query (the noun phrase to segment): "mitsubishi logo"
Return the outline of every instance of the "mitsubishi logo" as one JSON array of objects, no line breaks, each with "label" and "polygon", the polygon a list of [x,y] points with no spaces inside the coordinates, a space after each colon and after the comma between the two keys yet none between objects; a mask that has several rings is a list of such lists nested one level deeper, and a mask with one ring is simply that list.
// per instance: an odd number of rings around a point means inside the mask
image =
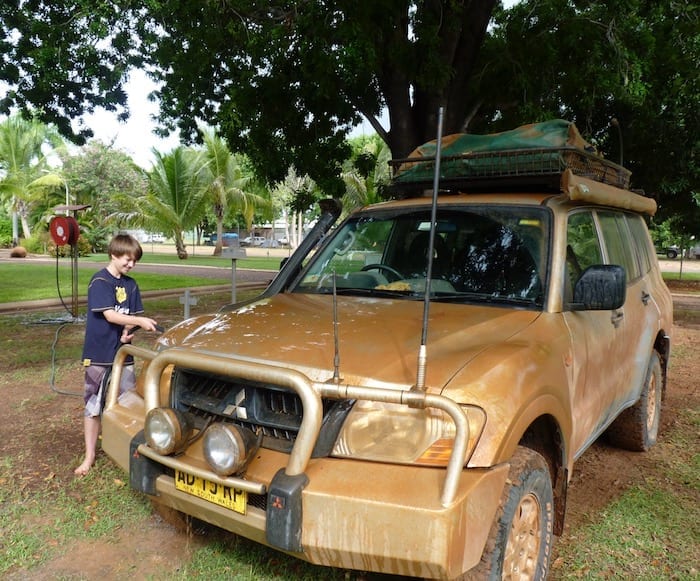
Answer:
[{"label": "mitsubishi logo", "polygon": [[240,405],[245,401],[245,389],[241,389],[236,395],[233,404],[229,404],[224,408],[223,413],[228,416],[234,416],[234,413],[236,418],[246,420],[247,418],[247,412],[246,408]]}]

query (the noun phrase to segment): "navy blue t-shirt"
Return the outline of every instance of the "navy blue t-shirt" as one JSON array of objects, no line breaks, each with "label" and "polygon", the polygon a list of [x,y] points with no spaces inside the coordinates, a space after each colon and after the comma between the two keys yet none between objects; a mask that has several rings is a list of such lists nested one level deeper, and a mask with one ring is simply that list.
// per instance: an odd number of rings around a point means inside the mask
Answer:
[{"label": "navy blue t-shirt", "polygon": [[118,278],[113,276],[105,267],[93,275],[88,287],[88,307],[83,355],[84,365],[112,365],[116,353],[122,344],[120,339],[124,326],[110,324],[104,316],[104,312],[111,309],[120,313],[133,315],[143,313],[143,307],[139,289],[134,279],[125,275]]}]

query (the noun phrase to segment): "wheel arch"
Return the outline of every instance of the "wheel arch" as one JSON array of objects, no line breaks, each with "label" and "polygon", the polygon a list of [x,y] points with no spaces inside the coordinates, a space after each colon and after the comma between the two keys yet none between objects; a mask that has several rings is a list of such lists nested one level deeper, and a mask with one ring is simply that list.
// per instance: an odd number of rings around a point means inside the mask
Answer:
[{"label": "wheel arch", "polygon": [[568,471],[566,459],[566,453],[563,433],[556,419],[550,415],[541,415],[532,422],[524,433],[520,440],[519,445],[532,449],[544,457],[549,467],[552,480],[552,487],[554,495],[555,514],[554,525],[554,534],[561,535],[563,531],[568,485]]},{"label": "wheel arch", "polygon": [[671,336],[662,330],[657,335],[654,344],[654,350],[659,354],[662,371],[662,397],[665,396],[666,391],[668,363],[670,358],[671,348]]}]

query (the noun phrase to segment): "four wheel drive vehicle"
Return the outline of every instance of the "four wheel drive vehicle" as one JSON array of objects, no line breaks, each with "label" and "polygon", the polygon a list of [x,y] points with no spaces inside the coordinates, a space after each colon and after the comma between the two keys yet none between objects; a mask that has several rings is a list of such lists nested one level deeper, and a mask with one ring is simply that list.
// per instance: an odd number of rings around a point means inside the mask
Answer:
[{"label": "four wheel drive vehicle", "polygon": [[241,246],[262,246],[266,243],[266,238],[261,236],[248,236],[241,241]]},{"label": "four wheel drive vehicle", "polygon": [[678,246],[670,246],[661,252],[669,259],[674,259],[678,257],[680,250]]},{"label": "four wheel drive vehicle", "polygon": [[[126,345],[117,355],[103,419],[103,448],[130,476],[131,487],[150,495],[155,502],[319,565],[431,578],[545,577],[555,536],[562,532],[568,482],[576,459],[601,435],[626,449],[645,450],[656,441],[669,356],[672,306],[642,214],[654,212],[656,203],[625,188],[629,173],[576,146],[580,138],[572,125],[554,121],[501,134],[474,144],[474,136],[447,136],[437,196],[431,191],[435,144],[425,144],[411,159],[395,161],[394,193],[399,199],[358,210],[335,228],[338,205],[327,200],[317,224],[258,298],[180,323],[159,337],[152,350]],[[127,354],[144,363],[136,391],[118,400],[116,387]]]}]

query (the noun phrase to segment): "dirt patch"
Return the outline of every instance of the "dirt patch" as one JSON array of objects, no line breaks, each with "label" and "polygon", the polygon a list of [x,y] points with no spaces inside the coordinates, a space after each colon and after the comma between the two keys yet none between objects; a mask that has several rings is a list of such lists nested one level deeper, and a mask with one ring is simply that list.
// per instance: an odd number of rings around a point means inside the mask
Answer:
[{"label": "dirt patch", "polygon": [[[82,399],[57,392],[81,392],[82,370],[76,366],[59,367],[53,390],[49,387],[51,348],[56,325],[28,324],[17,317],[5,317],[0,322],[0,434],[1,458],[11,458],[15,485],[22,491],[48,495],[58,490],[69,489],[82,453]],[[672,359],[658,445],[648,453],[631,453],[612,448],[602,441],[593,445],[576,463],[570,486],[565,531],[558,544],[559,548],[576,542],[576,529],[599,516],[601,510],[631,485],[653,478],[663,480],[665,463],[661,459],[672,458],[675,452],[664,439],[664,434],[683,418],[682,410],[699,408],[698,379],[700,375],[700,358],[696,355],[700,340],[700,295],[688,298],[684,316],[674,328],[674,350],[682,356]],[[138,530],[120,530],[108,540],[75,541],[57,551],[58,555],[38,568],[9,571],[7,579],[85,579],[102,578],[138,580],[167,578],[187,563],[193,548],[208,541],[179,531],[153,513]],[[65,351],[64,358],[77,349],[82,341],[82,327],[75,325],[60,342]],[[552,578],[564,578],[555,557]],[[25,353],[27,345],[40,346],[40,353]],[[98,468],[109,465],[108,459],[100,453]],[[0,479],[0,490],[10,484]],[[43,520],[41,515],[33,515],[39,525]]]}]

